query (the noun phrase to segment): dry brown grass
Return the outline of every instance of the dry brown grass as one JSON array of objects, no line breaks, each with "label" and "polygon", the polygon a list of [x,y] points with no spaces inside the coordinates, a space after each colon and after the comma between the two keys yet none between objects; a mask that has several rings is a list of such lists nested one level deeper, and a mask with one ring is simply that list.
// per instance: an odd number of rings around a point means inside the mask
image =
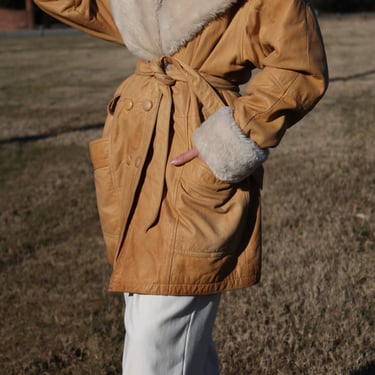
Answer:
[{"label": "dry brown grass", "polygon": [[[87,148],[87,141],[98,136],[105,114],[104,105],[121,79],[132,71],[134,60],[127,52],[115,46],[80,35],[55,37],[0,39],[0,195],[0,244],[1,248],[0,271],[0,374],[119,374],[123,334],[122,314],[123,306],[122,296],[106,293],[106,287],[110,270],[106,262],[96,211],[93,184]],[[226,293],[223,297],[215,332],[224,375],[293,374],[371,374],[375,372],[374,291],[374,172],[375,68],[371,48],[375,27],[373,19],[345,18],[321,20],[329,57],[332,83],[325,98],[312,113],[289,133],[267,162],[263,205],[264,227],[264,262],[262,283],[254,288]]]}]

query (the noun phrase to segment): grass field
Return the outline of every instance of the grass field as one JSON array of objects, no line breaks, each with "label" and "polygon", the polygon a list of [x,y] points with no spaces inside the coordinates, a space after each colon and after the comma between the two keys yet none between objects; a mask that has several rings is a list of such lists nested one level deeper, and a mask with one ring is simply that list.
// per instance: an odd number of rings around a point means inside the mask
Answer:
[{"label": "grass field", "polygon": [[[123,336],[123,300],[121,295],[107,293],[106,289],[110,271],[106,259],[97,216],[92,174],[87,145],[88,141],[99,136],[105,116],[105,104],[118,84],[133,70],[135,61],[125,49],[81,35],[0,39],[0,297],[0,375],[31,374],[120,374]],[[221,361],[223,375],[358,374],[375,374],[374,181],[375,65],[372,46],[375,33],[374,18],[350,17],[346,18],[323,18],[321,22],[330,64],[331,84],[327,95],[314,111],[289,132],[266,164],[265,187],[263,193],[264,257],[262,282],[256,287],[224,294],[214,333]]]}]

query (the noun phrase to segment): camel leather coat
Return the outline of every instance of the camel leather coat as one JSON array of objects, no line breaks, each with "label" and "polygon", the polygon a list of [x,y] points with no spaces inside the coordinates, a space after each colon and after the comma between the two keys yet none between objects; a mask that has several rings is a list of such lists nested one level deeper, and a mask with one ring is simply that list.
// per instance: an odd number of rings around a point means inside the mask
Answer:
[{"label": "camel leather coat", "polygon": [[[325,53],[318,25],[309,0],[292,0],[35,0],[43,10],[62,21],[95,36],[124,45],[139,58],[135,72],[122,83],[108,105],[108,115],[101,138],[89,143],[94,168],[98,207],[109,260],[113,267],[109,290],[149,294],[182,295],[208,294],[251,285],[259,281],[261,250],[260,195],[263,162],[267,159],[268,149],[277,145],[287,129],[310,111],[325,92],[327,85],[327,71]],[[171,163],[174,157],[194,147],[198,149],[200,156],[181,166]],[[251,79],[244,96],[239,95],[238,85],[248,82],[254,68],[259,72]]]}]

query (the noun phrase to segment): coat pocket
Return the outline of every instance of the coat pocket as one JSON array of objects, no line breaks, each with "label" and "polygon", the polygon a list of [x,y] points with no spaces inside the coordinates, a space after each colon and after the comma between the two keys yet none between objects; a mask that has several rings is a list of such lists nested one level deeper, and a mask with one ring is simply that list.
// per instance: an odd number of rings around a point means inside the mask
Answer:
[{"label": "coat pocket", "polygon": [[185,165],[182,175],[176,208],[178,213],[179,222],[176,234],[176,252],[199,256],[222,256],[237,252],[241,242],[249,199],[248,192],[238,188],[236,184],[232,184],[218,180],[204,163],[197,158]]},{"label": "coat pocket", "polygon": [[119,223],[119,192],[114,183],[113,177],[110,165],[110,145],[109,138],[105,137],[90,142],[90,155],[94,170],[95,185],[98,210],[109,262],[113,264],[114,259],[119,239],[120,228]]}]

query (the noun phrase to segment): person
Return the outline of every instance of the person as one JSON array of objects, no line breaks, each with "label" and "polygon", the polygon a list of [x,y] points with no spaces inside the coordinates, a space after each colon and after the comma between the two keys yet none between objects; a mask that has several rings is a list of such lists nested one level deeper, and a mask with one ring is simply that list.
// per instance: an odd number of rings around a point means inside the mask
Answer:
[{"label": "person", "polygon": [[[286,131],[312,109],[326,91],[328,79],[326,58],[320,30],[310,2],[306,0],[197,0],[183,1],[161,0],[34,0],[43,10],[61,21],[97,37],[124,45],[139,59],[134,73],[119,86],[108,106],[108,114],[101,138],[90,142],[90,151],[94,169],[98,208],[109,260],[113,268],[108,290],[125,294],[125,341],[123,359],[123,374],[130,375],[219,374],[218,357],[211,337],[221,293],[232,289],[248,287],[258,282],[260,277],[261,241],[260,193],[263,169],[270,148],[277,146]],[[244,95],[240,95],[238,86],[247,82],[256,68],[258,73],[250,80]],[[108,55],[108,70],[112,58]]]}]

